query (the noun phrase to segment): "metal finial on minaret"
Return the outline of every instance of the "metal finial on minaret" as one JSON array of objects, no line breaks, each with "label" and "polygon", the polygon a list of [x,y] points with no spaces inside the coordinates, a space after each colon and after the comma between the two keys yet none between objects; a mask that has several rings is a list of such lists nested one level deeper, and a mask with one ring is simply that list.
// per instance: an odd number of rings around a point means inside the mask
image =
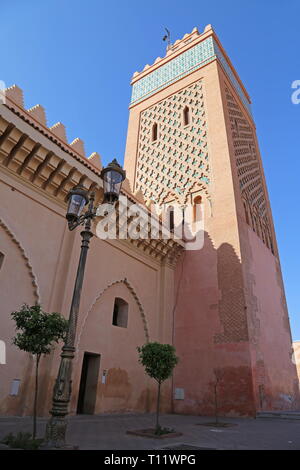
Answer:
[{"label": "metal finial on minaret", "polygon": [[167,52],[172,46],[170,38],[170,32],[166,27],[165,29],[167,33],[163,38],[163,41],[167,41]]}]

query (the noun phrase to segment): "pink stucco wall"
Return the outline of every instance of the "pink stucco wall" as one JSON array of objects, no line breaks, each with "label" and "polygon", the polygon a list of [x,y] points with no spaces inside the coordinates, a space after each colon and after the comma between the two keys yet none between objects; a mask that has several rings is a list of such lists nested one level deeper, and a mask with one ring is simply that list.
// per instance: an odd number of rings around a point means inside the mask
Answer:
[{"label": "pink stucco wall", "polygon": [[280,266],[278,260],[249,227],[246,227],[247,241],[247,257],[244,268],[245,281],[248,297],[248,320],[251,342],[251,353],[255,391],[257,407],[264,410],[277,409],[296,409],[299,405],[299,394],[295,366],[292,355],[292,340],[281,275]]},{"label": "pink stucco wall", "polygon": [[[138,363],[137,346],[143,345],[148,339],[171,343],[171,319],[173,291],[173,269],[133,247],[127,242],[104,242],[93,236],[88,257],[78,324],[77,351],[74,364],[73,397],[71,412],[76,412],[80,376],[84,351],[101,355],[95,412],[132,410],[143,411],[153,409],[156,386],[155,382],[148,380],[142,367]],[[6,256],[0,273],[1,299],[1,339],[7,344],[7,366],[1,366],[0,409],[1,414],[32,414],[33,360],[29,355],[19,351],[11,342],[14,332],[14,325],[10,318],[10,312],[19,308],[25,302],[32,305],[38,299],[46,311],[57,311],[68,317],[80,248],[79,230],[69,233],[64,215],[66,209],[6,175],[0,183],[1,219],[9,228],[9,234],[0,226],[0,250]],[[58,371],[60,346],[51,356],[43,359],[41,364],[39,414],[47,414],[51,404],[52,387]],[[121,297],[129,303],[128,327],[123,329],[112,325],[113,306],[115,297]],[[170,382],[163,387],[162,408],[170,409]],[[18,397],[9,396],[12,379],[21,379],[21,387]],[[101,383],[103,369],[107,371],[106,384]]]}]

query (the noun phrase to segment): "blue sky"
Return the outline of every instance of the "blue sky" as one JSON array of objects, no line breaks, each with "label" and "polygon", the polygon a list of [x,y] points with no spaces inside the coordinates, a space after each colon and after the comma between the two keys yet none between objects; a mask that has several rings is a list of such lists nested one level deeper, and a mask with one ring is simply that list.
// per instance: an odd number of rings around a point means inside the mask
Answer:
[{"label": "blue sky", "polygon": [[299,283],[299,188],[300,106],[291,103],[292,81],[300,79],[300,43],[299,30],[300,0],[254,0],[243,2],[236,0],[185,1],[155,0],[148,2],[133,0],[104,1],[55,0],[49,1],[26,0],[0,0],[1,24],[0,32],[1,54],[0,78],[9,86],[16,83],[24,90],[26,108],[41,103],[46,109],[49,126],[61,120],[66,126],[69,142],[78,136],[84,140],[87,154],[98,150],[106,164],[115,156],[122,162],[124,153],[128,118],[128,105],[130,98],[130,80],[133,73],[142,69],[146,63],[152,64],[156,57],[164,55],[165,45],[162,40],[164,26],[170,28],[173,42],[197,26],[201,32],[208,23],[212,24],[251,97],[276,230],[294,339],[300,340]]}]

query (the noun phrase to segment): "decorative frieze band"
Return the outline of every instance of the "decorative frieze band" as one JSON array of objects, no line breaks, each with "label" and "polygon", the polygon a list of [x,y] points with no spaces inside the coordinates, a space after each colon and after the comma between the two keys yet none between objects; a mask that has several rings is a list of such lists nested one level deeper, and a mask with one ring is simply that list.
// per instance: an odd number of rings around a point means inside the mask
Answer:
[{"label": "decorative frieze band", "polygon": [[252,115],[251,105],[233,71],[229,65],[221,50],[213,36],[211,36],[201,42],[199,42],[189,49],[152,71],[135,82],[132,87],[132,92],[131,105],[136,104],[157,92],[198,69],[217,59],[240,97],[248,112]]}]

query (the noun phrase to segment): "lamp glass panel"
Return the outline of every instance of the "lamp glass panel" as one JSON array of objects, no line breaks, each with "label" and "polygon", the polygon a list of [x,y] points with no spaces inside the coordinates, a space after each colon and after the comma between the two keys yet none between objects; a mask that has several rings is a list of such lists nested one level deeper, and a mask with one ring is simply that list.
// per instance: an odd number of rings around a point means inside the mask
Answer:
[{"label": "lamp glass panel", "polygon": [[76,195],[76,194],[71,196],[68,209],[68,214],[71,214],[77,217],[79,217],[86,203],[86,202],[85,198],[80,195]]},{"label": "lamp glass panel", "polygon": [[120,173],[114,170],[110,170],[105,173],[103,178],[104,186],[104,192],[107,193],[113,193],[117,195],[119,195],[123,179],[123,175]]}]

